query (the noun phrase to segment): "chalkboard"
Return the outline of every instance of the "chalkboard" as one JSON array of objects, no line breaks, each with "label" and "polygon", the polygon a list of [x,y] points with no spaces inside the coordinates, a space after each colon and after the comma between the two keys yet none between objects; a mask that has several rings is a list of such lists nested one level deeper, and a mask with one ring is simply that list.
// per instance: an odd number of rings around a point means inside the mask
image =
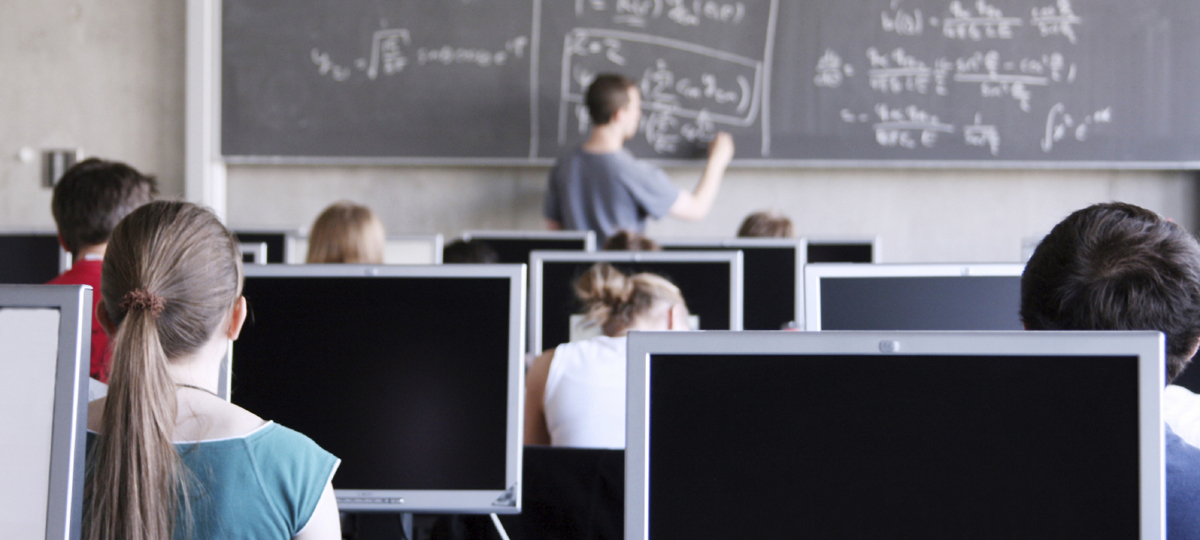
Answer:
[{"label": "chalkboard", "polygon": [[312,0],[224,0],[222,13],[221,148],[227,162],[409,162],[507,164],[545,163],[580,144],[590,128],[581,95],[597,73],[620,72],[638,81],[643,94],[644,122],[628,148],[643,158],[674,160],[698,158],[717,130],[734,133],[739,163],[753,165],[1055,166],[1133,168],[1194,168],[1200,161],[1200,108],[1189,103],[1200,84],[1200,66],[1192,57],[1200,47],[1200,4],[1175,0],[812,0],[441,0],[316,2]]}]

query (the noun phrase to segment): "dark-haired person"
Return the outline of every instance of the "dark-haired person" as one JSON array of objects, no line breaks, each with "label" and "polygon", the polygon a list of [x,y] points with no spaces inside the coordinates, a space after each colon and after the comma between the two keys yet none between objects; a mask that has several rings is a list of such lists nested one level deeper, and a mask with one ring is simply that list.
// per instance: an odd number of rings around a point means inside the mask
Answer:
[{"label": "dark-haired person", "polygon": [[[1148,210],[1124,203],[1099,204],[1072,213],[1044,238],[1023,270],[1021,293],[1021,317],[1028,330],[1158,330],[1166,335],[1165,377],[1168,383],[1181,373],[1200,346],[1200,243],[1181,227]],[[1167,540],[1200,539],[1200,450],[1186,443],[1165,425]]]},{"label": "dark-haired person", "polygon": [[340,527],[331,479],[340,461],[305,436],[253,414],[216,395],[221,361],[247,318],[247,302],[242,296],[243,270],[236,239],[211,212],[190,203],[161,201],[142,206],[119,223],[113,231],[103,269],[99,316],[114,341],[108,396],[89,403],[86,477],[84,491],[83,540],[252,539],[341,539]]},{"label": "dark-haired person", "polygon": [[607,263],[598,263],[574,283],[576,296],[584,303],[587,323],[601,326],[602,335],[586,340],[563,344],[545,352],[535,360],[527,375],[525,444],[617,449],[625,447],[626,375],[626,334],[632,330],[688,330],[688,311],[679,289],[663,277],[648,272],[627,276]]},{"label": "dark-haired person", "polygon": [[543,211],[549,229],[591,230],[596,232],[601,243],[622,228],[641,233],[649,216],[658,219],[667,215],[686,220],[700,220],[707,216],[715,199],[726,168],[735,153],[731,135],[719,132],[709,147],[708,160],[700,180],[692,192],[683,191],[673,185],[661,169],[636,159],[624,147],[625,142],[636,135],[641,118],[641,94],[635,82],[619,75],[603,74],[597,76],[587,90],[586,103],[592,125],[589,138],[570,154],[559,158],[550,175]]},{"label": "dark-haired person", "polygon": [[452,242],[443,248],[443,264],[494,264],[499,262],[499,254],[488,243],[478,240],[465,241],[460,239]]},{"label": "dark-haired person", "polygon": [[[101,265],[112,230],[120,220],[137,208],[151,201],[157,194],[157,180],[123,163],[90,158],[69,168],[54,187],[51,204],[60,243],[72,256],[72,268],[48,283],[53,284],[92,286],[94,304],[100,301]],[[107,382],[107,368],[111,352],[108,347],[109,339],[96,318],[94,306],[91,340],[90,377]]]},{"label": "dark-haired person", "polygon": [[662,251],[661,246],[653,240],[639,233],[627,230],[621,230],[607,239],[602,246],[602,251]]}]

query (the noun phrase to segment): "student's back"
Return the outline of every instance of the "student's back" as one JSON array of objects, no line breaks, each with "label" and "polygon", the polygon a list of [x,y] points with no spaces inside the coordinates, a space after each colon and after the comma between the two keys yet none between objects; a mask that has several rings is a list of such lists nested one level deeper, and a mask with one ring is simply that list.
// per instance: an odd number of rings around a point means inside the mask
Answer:
[{"label": "student's back", "polygon": [[[1051,231],[1035,250],[1022,276],[1021,317],[1029,330],[1158,330],[1166,335],[1166,380],[1170,382],[1183,371],[1200,346],[1200,244],[1182,228],[1145,209],[1122,203],[1099,204],[1073,213]],[[1164,424],[1165,435],[1167,539],[1172,540],[1200,539],[1200,450],[1188,444]]]},{"label": "student's back", "polygon": [[72,166],[55,185],[51,205],[61,244],[72,256],[72,268],[49,282],[49,284],[88,285],[93,287],[93,321],[91,335],[90,377],[106,382],[110,354],[108,337],[95,316],[95,305],[100,301],[101,264],[111,232],[118,222],[136,208],[152,200],[157,192],[156,180],[123,163],[91,158]]},{"label": "student's back", "polygon": [[243,538],[338,538],[340,534],[330,479],[339,461],[302,435],[260,418],[215,396],[220,362],[246,319],[246,301],[241,297],[242,271],[236,240],[209,211],[187,203],[159,202],[140,207],[114,228],[103,268],[100,320],[114,337],[109,394],[90,405],[84,539]]}]

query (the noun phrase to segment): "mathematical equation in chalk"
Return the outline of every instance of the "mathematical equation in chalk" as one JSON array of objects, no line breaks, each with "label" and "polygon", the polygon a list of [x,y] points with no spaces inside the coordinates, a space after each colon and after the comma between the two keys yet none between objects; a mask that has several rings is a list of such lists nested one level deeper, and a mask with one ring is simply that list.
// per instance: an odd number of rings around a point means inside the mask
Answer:
[{"label": "mathematical equation in chalk", "polygon": [[598,29],[575,29],[566,36],[563,62],[564,70],[560,100],[559,143],[565,144],[571,122],[578,134],[586,134],[591,126],[583,95],[599,73],[621,72],[635,76],[642,96],[642,107],[646,114],[642,126],[648,144],[659,154],[676,152],[683,142],[693,143],[711,139],[721,127],[749,127],[758,121],[763,91],[763,62],[689,43],[650,35]]},{"label": "mathematical equation in chalk", "polygon": [[943,14],[926,16],[920,9],[906,9],[899,6],[901,0],[894,0],[890,9],[882,12],[880,18],[882,31],[904,36],[918,36],[923,34],[927,28],[940,28],[943,37],[955,40],[982,41],[986,39],[1013,40],[1020,29],[1029,28],[1036,29],[1041,37],[1062,36],[1072,44],[1078,42],[1076,29],[1084,20],[1074,12],[1070,0],[1059,0],[1053,5],[1032,8],[1028,18],[1007,15],[1001,9],[982,0],[966,4],[959,0],[951,1]]},{"label": "mathematical equation in chalk", "polygon": [[[1016,59],[1006,59],[998,51],[976,52],[968,56],[952,59],[943,57],[930,61],[920,60],[899,47],[887,53],[870,46],[866,51],[868,85],[872,91],[887,94],[913,93],[925,95],[949,96],[954,82],[978,86],[980,94],[986,98],[1010,98],[1016,101],[1022,111],[1030,112],[1033,89],[1057,83],[1072,83],[1077,79],[1078,66],[1057,52]],[[857,73],[852,63],[845,62],[834,50],[827,50],[817,63],[814,82],[818,87],[837,88]]]},{"label": "mathematical equation in chalk", "polygon": [[[994,158],[1001,155],[1001,135],[997,125],[985,122],[983,114],[977,112],[972,123],[957,126],[943,121],[938,116],[916,106],[894,107],[879,102],[872,113],[856,112],[846,108],[839,111],[843,123],[869,125],[874,132],[876,141],[881,147],[910,149],[935,148],[944,137],[960,133],[963,145],[987,150]],[[1101,125],[1113,123],[1112,107],[1107,107],[1081,117],[1073,116],[1064,104],[1058,102],[1050,109],[1040,143],[1043,153],[1050,153],[1061,141],[1072,140],[1079,143],[1087,142],[1089,130]]]},{"label": "mathematical equation in chalk", "polygon": [[518,36],[504,42],[494,49],[437,44],[426,46],[414,46],[411,34],[406,28],[376,30],[372,36],[369,55],[357,58],[346,64],[335,62],[329,52],[315,47],[310,50],[310,57],[319,75],[340,82],[348,81],[357,71],[372,80],[399,74],[416,67],[431,66],[467,66],[479,68],[503,67],[516,60],[524,59],[528,53],[529,37]]},{"label": "mathematical equation in chalk", "polygon": [[746,18],[747,9],[744,2],[723,2],[712,0],[576,0],[575,9],[577,18],[592,13],[611,15],[611,23],[637,28],[644,28],[650,20],[663,20],[685,27],[696,27],[704,23],[712,23],[738,25]]}]

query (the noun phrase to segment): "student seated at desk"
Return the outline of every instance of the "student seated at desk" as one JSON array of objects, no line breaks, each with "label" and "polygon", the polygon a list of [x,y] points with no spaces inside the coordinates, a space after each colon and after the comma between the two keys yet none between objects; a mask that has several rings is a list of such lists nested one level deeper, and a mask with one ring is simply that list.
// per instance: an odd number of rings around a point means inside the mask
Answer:
[{"label": "student seated at desk", "polygon": [[369,207],[342,201],[329,206],[318,216],[310,232],[306,263],[347,263],[380,264],[384,262],[385,232],[382,222]]},{"label": "student seated at desk", "polygon": [[[1200,347],[1200,244],[1188,231],[1148,210],[1124,203],[1098,204],[1075,212],[1060,223],[1040,242],[1022,274],[1020,316],[1028,330],[1157,330],[1166,335],[1165,379],[1168,384],[1183,371]],[[1164,427],[1167,540],[1200,539],[1200,450],[1182,440],[1169,425]]]},{"label": "student seated at desk", "polygon": [[83,539],[157,540],[175,538],[340,539],[340,527],[331,479],[340,461],[303,435],[260,418],[216,396],[219,365],[232,340],[237,338],[247,315],[247,304],[241,293],[243,278],[240,255],[236,240],[210,211],[182,202],[154,202],[140,208],[115,226],[104,261],[99,315],[106,330],[114,337],[108,396],[89,404],[89,427],[83,527]]},{"label": "student seated at desk", "polygon": [[69,168],[54,187],[51,208],[62,247],[72,255],[72,268],[47,283],[57,285],[90,285],[93,289],[93,319],[91,337],[90,377],[102,382],[107,381],[110,353],[108,335],[104,332],[95,316],[95,305],[100,299],[101,266],[110,234],[117,223],[136,208],[151,201],[157,193],[157,184],[154,177],[146,175],[123,163],[90,158]]},{"label": "student seated at desk", "polygon": [[527,375],[527,393],[525,435],[526,444],[595,448],[625,448],[626,375],[626,333],[632,330],[688,330],[688,310],[679,289],[667,280],[654,274],[644,273],[627,276],[607,263],[598,263],[576,281],[575,292],[586,308],[588,322],[602,325],[603,335],[583,341],[567,343],[545,352],[535,360]]}]

